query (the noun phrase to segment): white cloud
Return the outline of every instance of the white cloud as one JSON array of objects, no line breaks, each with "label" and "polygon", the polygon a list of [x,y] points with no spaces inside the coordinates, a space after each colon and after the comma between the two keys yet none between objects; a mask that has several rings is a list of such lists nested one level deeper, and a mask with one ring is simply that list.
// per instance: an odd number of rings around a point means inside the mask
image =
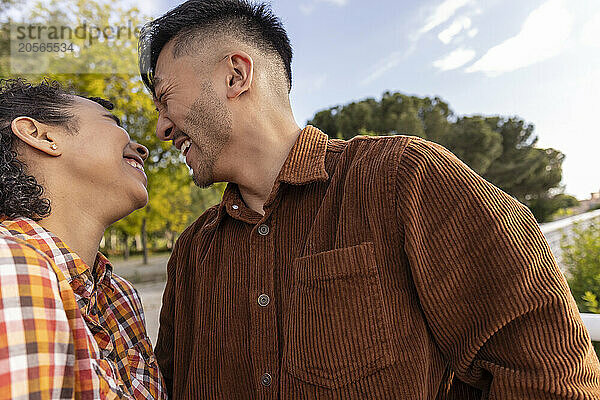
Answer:
[{"label": "white cloud", "polygon": [[296,77],[294,85],[297,91],[301,91],[310,94],[316,92],[322,89],[328,78],[327,74],[323,73],[318,75],[302,76]]},{"label": "white cloud", "polygon": [[300,11],[305,15],[311,15],[315,8],[315,4],[300,4],[299,7]]},{"label": "white cloud", "polygon": [[310,15],[316,8],[318,3],[328,3],[339,7],[343,7],[347,5],[349,0],[313,0],[312,2],[299,4],[299,8],[303,15]]},{"label": "white cloud", "polygon": [[430,31],[449,20],[459,9],[469,4],[473,3],[473,0],[445,0],[435,8],[432,14],[428,17],[424,26],[418,31],[417,37]]},{"label": "white cloud", "polygon": [[566,5],[565,0],[550,0],[531,12],[525,21],[520,32],[515,36],[492,48],[470,67],[465,72],[483,72],[490,76],[495,76],[512,71],[544,61],[561,53],[565,46],[572,29],[572,17]]},{"label": "white cloud", "polygon": [[124,0],[123,3],[125,6],[132,7],[137,7],[146,15],[154,16],[160,12],[162,7],[165,7],[160,0],[146,0],[142,1],[136,0]]},{"label": "white cloud", "polygon": [[470,28],[472,23],[470,17],[462,16],[455,19],[452,24],[438,34],[438,39],[445,44],[449,44],[453,39],[457,35],[461,32]]},{"label": "white cloud", "polygon": [[361,81],[361,85],[366,85],[370,83],[379,78],[392,69],[398,66],[402,59],[402,52],[397,51],[390,54],[381,60],[374,66],[373,70],[366,78]]},{"label": "white cloud", "polygon": [[348,2],[348,0],[316,0],[319,2],[324,2],[333,4],[339,6],[345,6]]},{"label": "white cloud", "polygon": [[474,58],[476,53],[474,50],[470,49],[459,48],[450,53],[444,57],[433,62],[433,66],[437,68],[442,71],[446,71],[455,69],[459,68],[464,65],[470,61]]},{"label": "white cloud", "polygon": [[582,43],[589,46],[600,47],[600,13],[597,13],[585,23],[581,30],[580,36]]},{"label": "white cloud", "polygon": [[476,28],[474,28],[470,30],[469,29],[468,36],[471,38],[475,37],[478,33],[480,31]]}]

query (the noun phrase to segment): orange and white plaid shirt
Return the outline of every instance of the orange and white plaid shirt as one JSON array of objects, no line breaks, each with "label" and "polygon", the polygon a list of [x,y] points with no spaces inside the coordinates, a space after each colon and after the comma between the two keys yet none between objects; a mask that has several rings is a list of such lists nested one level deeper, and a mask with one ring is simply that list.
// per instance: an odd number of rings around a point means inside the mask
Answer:
[{"label": "orange and white plaid shirt", "polygon": [[159,399],[166,398],[163,382],[145,329],[144,314],[139,296],[130,283],[112,273],[112,266],[102,254],[98,253],[92,270],[62,240],[29,218],[10,219],[0,218],[0,399],[54,399],[75,398],[88,399],[111,398]]}]

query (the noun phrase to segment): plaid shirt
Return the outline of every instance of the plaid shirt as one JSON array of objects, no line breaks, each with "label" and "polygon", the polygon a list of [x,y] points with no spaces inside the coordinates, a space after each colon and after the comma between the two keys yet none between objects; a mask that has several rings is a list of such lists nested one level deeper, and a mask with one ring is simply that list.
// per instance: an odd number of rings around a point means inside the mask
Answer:
[{"label": "plaid shirt", "polygon": [[112,266],[102,254],[98,253],[92,270],[56,236],[32,220],[25,218],[10,220],[0,218],[0,399],[34,398],[131,398],[142,399],[165,398],[162,379],[146,332],[143,311],[139,296],[130,283],[112,273]]}]

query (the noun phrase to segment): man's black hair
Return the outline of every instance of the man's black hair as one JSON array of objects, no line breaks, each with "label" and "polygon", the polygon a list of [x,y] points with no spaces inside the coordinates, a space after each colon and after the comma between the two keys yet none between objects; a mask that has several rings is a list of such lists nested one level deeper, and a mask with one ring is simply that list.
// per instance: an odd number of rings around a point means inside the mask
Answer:
[{"label": "man's black hair", "polygon": [[[0,79],[0,214],[9,218],[26,217],[35,220],[39,220],[49,215],[51,210],[50,201],[44,197],[44,188],[39,184],[34,176],[29,175],[26,171],[26,164],[17,158],[16,146],[17,138],[12,130],[11,124],[14,119],[21,116],[26,116],[48,125],[61,126],[70,131],[76,131],[78,123],[77,117],[70,112],[75,100],[75,95],[62,88],[58,82],[45,79],[37,85],[32,84],[22,79]],[[89,98],[110,110],[114,107],[109,101],[98,98]]]},{"label": "man's black hair", "polygon": [[273,13],[268,4],[264,3],[254,4],[244,0],[188,0],[159,18],[146,24],[141,30],[138,49],[140,73],[143,81],[154,95],[154,77],[157,60],[162,49],[171,39],[175,39],[176,43],[189,43],[194,36],[203,31],[218,30],[221,26],[234,27],[244,36],[240,39],[267,53],[276,53],[283,63],[288,83],[288,93],[291,89],[292,79],[291,67],[292,51],[288,36],[279,18]]}]

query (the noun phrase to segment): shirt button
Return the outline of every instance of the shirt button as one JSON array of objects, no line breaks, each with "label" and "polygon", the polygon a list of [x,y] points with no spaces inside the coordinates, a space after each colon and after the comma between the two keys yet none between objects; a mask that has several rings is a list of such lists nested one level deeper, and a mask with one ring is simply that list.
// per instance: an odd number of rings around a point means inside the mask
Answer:
[{"label": "shirt button", "polygon": [[239,208],[238,205],[234,204],[233,206],[232,204],[232,209],[237,210]]},{"label": "shirt button", "polygon": [[262,375],[261,380],[261,384],[266,387],[270,386],[272,382],[272,378],[270,374],[268,373],[266,373]]},{"label": "shirt button", "polygon": [[258,303],[261,307],[265,307],[270,303],[270,299],[268,295],[266,294],[260,294],[258,298]]},{"label": "shirt button", "polygon": [[267,235],[269,233],[269,229],[268,225],[264,224],[261,224],[258,228],[258,233],[263,236]]}]

